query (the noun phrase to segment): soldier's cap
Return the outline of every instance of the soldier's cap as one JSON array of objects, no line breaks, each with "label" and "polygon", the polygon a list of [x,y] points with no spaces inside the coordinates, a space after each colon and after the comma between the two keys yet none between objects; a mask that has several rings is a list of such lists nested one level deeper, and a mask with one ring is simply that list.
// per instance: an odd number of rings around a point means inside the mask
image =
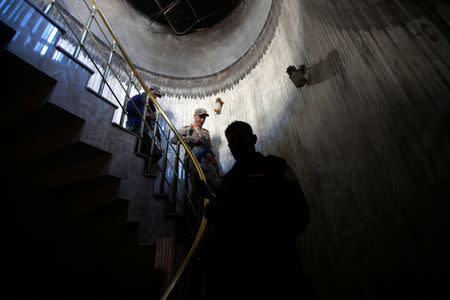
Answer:
[{"label": "soldier's cap", "polygon": [[163,95],[158,87],[154,86],[151,86],[150,88],[153,92],[154,90],[154,93],[160,97],[163,96]]},{"label": "soldier's cap", "polygon": [[209,115],[205,109],[201,108],[198,108],[196,109],[194,114],[197,115],[204,115],[209,116]]}]

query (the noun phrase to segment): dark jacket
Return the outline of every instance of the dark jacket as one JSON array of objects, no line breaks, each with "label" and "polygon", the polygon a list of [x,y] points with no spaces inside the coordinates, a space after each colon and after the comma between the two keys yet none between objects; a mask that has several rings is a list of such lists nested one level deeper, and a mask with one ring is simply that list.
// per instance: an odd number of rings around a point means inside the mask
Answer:
[{"label": "dark jacket", "polygon": [[227,292],[238,292],[240,288],[242,293],[248,293],[248,296],[256,296],[253,292],[258,291],[261,295],[288,292],[285,286],[294,284],[296,260],[296,237],[305,229],[309,219],[309,213],[302,189],[293,172],[289,167],[284,159],[273,156],[265,156],[257,152],[246,160],[236,162],[232,169],[223,177],[216,201],[212,205],[209,213],[211,225],[215,228],[216,241],[214,250],[222,260],[221,272],[232,274],[223,278]]},{"label": "dark jacket", "polygon": [[[127,117],[126,128],[132,128],[139,129],[141,125],[142,117],[144,110],[144,106],[146,94],[145,93],[139,94],[132,97],[130,101],[127,104],[126,110],[127,112]],[[152,112],[156,112],[156,109],[153,104],[154,103],[149,102],[150,107]],[[153,120],[147,117],[147,124],[151,127],[153,124]],[[144,132],[148,131],[148,127],[144,127]]]}]

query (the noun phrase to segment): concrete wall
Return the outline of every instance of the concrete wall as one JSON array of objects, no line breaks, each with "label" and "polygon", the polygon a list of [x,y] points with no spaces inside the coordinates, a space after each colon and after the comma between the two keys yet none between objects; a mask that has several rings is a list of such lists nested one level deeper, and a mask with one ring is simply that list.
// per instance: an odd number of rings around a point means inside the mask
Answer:
[{"label": "concrete wall", "polygon": [[[449,179],[449,106],[450,50],[447,38],[432,14],[418,1],[365,1],[283,0],[279,24],[269,49],[256,68],[233,89],[206,99],[162,98],[160,102],[178,127],[191,122],[194,109],[202,106],[211,113],[204,126],[211,131],[223,169],[228,170],[234,162],[226,146],[224,130],[232,120],[244,120],[251,124],[259,138],[257,150],[285,157],[295,171],[305,191],[312,213],[312,218],[308,229],[299,242],[303,265],[311,278],[319,299],[368,299],[385,298],[395,291],[398,296],[419,296],[421,291],[435,292],[445,273],[448,277],[448,199],[440,195]],[[285,73],[287,66],[303,64],[310,68],[311,82],[303,88],[296,89]],[[221,97],[225,103],[221,115],[211,112],[216,97]]]},{"label": "concrete wall", "polygon": [[[299,250],[306,273],[311,279],[319,299],[386,299],[393,295],[400,297],[433,298],[429,294],[437,293],[448,271],[449,263],[447,255],[449,251],[448,192],[444,189],[449,177],[449,76],[450,54],[448,40],[448,6],[443,1],[395,0],[284,0],[279,8],[280,17],[273,40],[258,65],[231,90],[202,99],[164,97],[159,102],[178,128],[191,122],[194,108],[205,107],[211,114],[205,125],[211,132],[223,170],[227,172],[234,162],[228,151],[223,133],[227,125],[235,119],[250,122],[259,138],[258,151],[283,156],[293,168],[302,185],[312,212],[312,218],[306,233],[299,239]],[[285,72],[288,65],[307,64],[312,81],[299,90],[290,82]],[[225,102],[222,114],[216,115],[212,110],[216,97],[221,97]]]}]

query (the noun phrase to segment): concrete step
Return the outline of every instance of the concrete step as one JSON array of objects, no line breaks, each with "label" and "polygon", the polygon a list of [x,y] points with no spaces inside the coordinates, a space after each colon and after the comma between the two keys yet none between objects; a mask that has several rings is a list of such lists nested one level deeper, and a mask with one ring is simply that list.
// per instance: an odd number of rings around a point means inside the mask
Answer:
[{"label": "concrete step", "polygon": [[27,122],[27,120],[47,99],[50,92],[54,87],[56,83],[54,79],[45,74],[8,51],[5,51],[0,54],[0,62],[3,69],[7,71],[7,75],[1,83],[3,93],[3,99],[8,99],[2,105],[3,116],[0,121],[0,127],[5,128],[13,128]]},{"label": "concrete step", "polygon": [[3,52],[6,47],[6,46],[13,37],[16,32],[15,30],[3,22],[0,21],[0,52]]},{"label": "concrete step", "polygon": [[19,165],[15,164],[14,167],[23,167],[33,161],[35,161],[49,153],[54,152],[80,140],[81,132],[84,124],[84,120],[66,111],[51,103],[46,103],[27,120],[18,124],[5,132],[5,140],[11,141],[4,150],[9,158],[13,160],[18,159]]},{"label": "concrete step", "polygon": [[[108,127],[114,108],[110,102],[99,106],[94,96],[84,89],[91,72],[76,60],[64,55],[58,61],[51,58],[57,47],[47,44],[49,48],[45,55],[32,49],[41,41],[40,28],[47,26],[47,21],[36,20],[40,23],[37,33],[31,31],[39,25],[29,23],[28,28],[22,28],[20,17],[17,22],[9,24],[24,33],[12,40],[0,55],[1,66],[9,72],[8,77],[2,84],[5,99],[13,99],[4,105],[5,116],[0,122],[0,127],[11,133],[8,140],[9,155],[4,156],[11,166],[5,174],[8,180],[4,181],[5,200],[2,208],[5,224],[1,227],[7,232],[3,235],[8,259],[2,271],[8,279],[7,285],[14,288],[16,298],[24,293],[32,296],[26,298],[66,298],[76,294],[77,299],[92,295],[117,297],[120,288],[142,289],[150,299],[160,291],[159,274],[154,269],[154,247],[137,247],[139,224],[127,222],[128,204],[120,201],[115,194],[118,187],[122,188],[124,180],[130,183],[132,193],[125,194],[132,200],[137,188],[144,186],[129,168],[109,168],[111,155],[108,151],[117,151],[119,158],[122,147],[128,139],[119,140],[116,135],[108,133]],[[111,169],[122,176],[122,182],[110,176]],[[49,106],[49,101],[71,113]],[[19,5],[25,5],[28,1],[15,1]],[[83,135],[82,139],[76,139],[82,129]],[[131,299],[130,294],[126,292],[124,299]],[[110,137],[114,137],[114,143],[110,142]]]},{"label": "concrete step", "polygon": [[32,162],[26,166],[18,176],[23,182],[34,190],[42,190],[92,179],[106,174],[111,156],[111,153],[102,150],[83,142],[78,142],[53,153],[50,153],[38,161]]},{"label": "concrete step", "polygon": [[57,213],[72,216],[81,216],[95,213],[97,211],[113,203],[116,199],[120,185],[121,178],[109,175],[104,175],[88,180],[78,182],[71,184],[60,186],[54,189],[46,190],[39,194],[35,194],[32,200],[41,204],[39,205],[46,205],[51,208]]},{"label": "concrete step", "polygon": [[125,288],[149,288],[158,277],[158,272],[152,272],[154,265],[154,247],[130,247],[127,251],[122,248],[117,249],[112,246],[108,247],[102,247],[94,243],[83,243],[66,241],[54,243],[50,242],[39,244],[31,240],[29,247],[25,244],[20,248],[16,249],[13,254],[9,254],[9,263],[11,271],[9,278],[13,275],[22,282],[31,281],[40,281],[43,288],[52,286],[65,289],[72,288],[79,290],[85,288],[114,288],[118,287]]},{"label": "concrete step", "polygon": [[37,203],[29,209],[22,212],[17,212],[16,224],[9,224],[9,228],[15,231],[12,239],[6,239],[6,252],[8,252],[9,264],[19,279],[24,281],[35,276],[39,278],[46,278],[44,286],[58,282],[58,287],[70,288],[75,287],[90,287],[95,288],[103,286],[135,288],[149,288],[159,275],[154,270],[154,247],[143,247],[137,245],[138,233],[138,224],[127,224],[126,219],[128,201],[116,200],[113,205],[108,205],[87,216],[69,216],[62,213],[53,215],[54,209],[46,210]]}]

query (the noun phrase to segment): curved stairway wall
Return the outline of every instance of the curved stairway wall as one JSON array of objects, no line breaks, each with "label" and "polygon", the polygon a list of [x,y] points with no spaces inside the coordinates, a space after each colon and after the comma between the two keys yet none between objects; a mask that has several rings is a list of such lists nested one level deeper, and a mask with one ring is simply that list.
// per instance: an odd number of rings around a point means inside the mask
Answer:
[{"label": "curved stairway wall", "polygon": [[[299,251],[306,274],[310,278],[318,299],[367,299],[392,297],[431,298],[445,292],[443,281],[449,273],[448,190],[450,143],[448,133],[449,124],[450,70],[448,25],[436,14],[434,2],[445,7],[444,1],[433,1],[433,5],[418,1],[356,0],[335,1],[315,0],[284,0],[279,8],[279,19],[269,46],[259,62],[242,80],[228,90],[201,98],[164,96],[159,102],[177,127],[190,123],[195,108],[204,107],[211,113],[204,126],[211,132],[223,171],[229,170],[233,163],[223,132],[228,124],[236,119],[249,122],[258,136],[257,150],[284,157],[293,168],[303,187],[312,213],[311,222],[306,232],[299,240]],[[287,66],[305,64],[309,69],[311,80],[304,88],[296,89],[285,73]],[[225,102],[221,115],[211,112],[216,97],[220,97]]]},{"label": "curved stairway wall", "polygon": [[[105,98],[86,88],[93,71],[54,44],[64,32],[58,25],[24,1],[12,1],[1,3],[1,32],[2,46],[0,57],[4,71],[9,73],[2,82],[5,102],[1,124],[6,142],[2,150],[2,165],[9,176],[1,183],[7,199],[3,229],[8,260],[1,272],[7,277],[8,295],[26,298],[39,294],[56,299],[61,291],[73,290],[74,296],[89,291],[100,297],[117,296],[127,289],[137,289],[151,297],[160,298],[164,275],[155,268],[155,240],[165,224],[166,204],[152,195],[156,175],[144,174],[144,160],[134,153],[135,135],[112,124],[113,115],[117,107]],[[140,296],[129,290],[126,298]]]},{"label": "curved stairway wall", "polygon": [[[258,138],[257,150],[284,157],[293,168],[305,191],[312,215],[308,229],[298,241],[302,263],[319,299],[372,299],[388,295],[402,297],[426,297],[444,292],[442,279],[449,276],[449,261],[446,254],[449,250],[448,191],[450,141],[449,137],[450,55],[448,28],[429,6],[413,1],[357,1],[294,0],[283,1],[275,34],[265,54],[251,72],[231,89],[203,98],[165,97],[160,100],[162,108],[170,114],[175,125],[180,126],[191,123],[195,108],[202,107],[210,112],[204,127],[210,131],[224,172],[230,169],[234,161],[227,148],[224,130],[233,120],[242,120],[251,124]],[[305,64],[310,73],[311,82],[302,88],[296,89],[285,73],[287,66]],[[217,96],[225,102],[221,114],[214,114],[213,109]],[[273,205],[282,205],[283,199],[275,199]]]}]

